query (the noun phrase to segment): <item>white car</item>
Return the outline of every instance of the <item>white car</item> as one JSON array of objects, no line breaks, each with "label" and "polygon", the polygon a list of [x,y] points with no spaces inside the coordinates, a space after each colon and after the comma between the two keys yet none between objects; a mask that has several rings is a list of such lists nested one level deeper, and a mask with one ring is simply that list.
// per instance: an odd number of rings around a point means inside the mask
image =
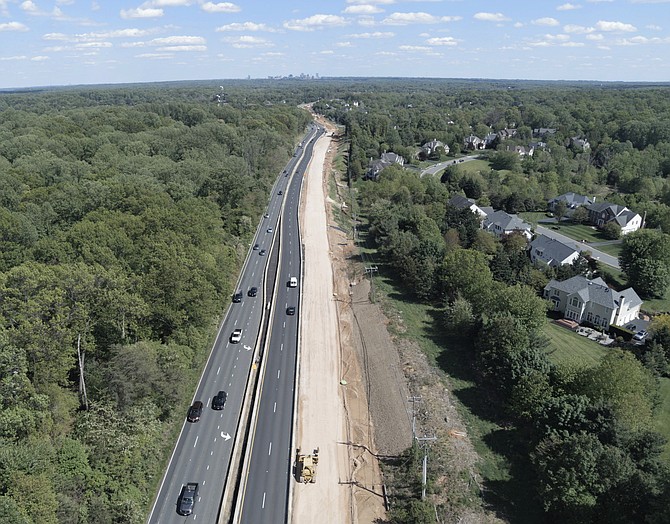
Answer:
[{"label": "white car", "polygon": [[241,340],[242,330],[240,329],[235,329],[232,333],[230,337],[230,342],[234,344],[238,344]]},{"label": "white car", "polygon": [[636,341],[642,341],[646,338],[647,334],[647,331],[643,330],[639,330],[632,338]]}]

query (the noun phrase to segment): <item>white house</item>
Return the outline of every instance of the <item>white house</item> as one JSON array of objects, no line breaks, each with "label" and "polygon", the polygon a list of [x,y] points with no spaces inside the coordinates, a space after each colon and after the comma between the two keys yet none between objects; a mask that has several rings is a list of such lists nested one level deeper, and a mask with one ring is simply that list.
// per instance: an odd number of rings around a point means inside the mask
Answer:
[{"label": "white house", "polygon": [[468,198],[464,196],[456,194],[452,196],[448,202],[448,204],[459,209],[470,209],[474,213],[482,220],[487,216],[487,212],[484,208],[480,207],[476,204],[474,199]]},{"label": "white house", "polygon": [[587,207],[589,214],[589,221],[598,227],[602,227],[606,224],[613,221],[621,227],[621,236],[631,232],[636,231],[642,227],[642,217],[638,214],[624,206],[603,202],[601,203],[593,203]]},{"label": "white house", "polygon": [[531,241],[528,248],[529,255],[532,262],[541,265],[547,265],[553,267],[557,267],[561,265],[571,264],[579,258],[580,254],[577,250],[555,239],[550,238],[544,235],[539,235]]},{"label": "white house", "polygon": [[601,278],[590,280],[582,276],[576,276],[561,282],[552,279],[544,289],[544,297],[552,302],[553,310],[562,312],[565,317],[580,323],[587,322],[598,327],[607,328],[611,325],[622,326],[638,318],[642,301],[635,291],[631,287],[619,292],[609,288]]},{"label": "white house", "polygon": [[482,228],[494,234],[498,239],[514,233],[519,233],[525,236],[529,240],[532,238],[531,225],[525,222],[516,215],[511,215],[502,210],[498,210],[486,216],[483,221]]}]

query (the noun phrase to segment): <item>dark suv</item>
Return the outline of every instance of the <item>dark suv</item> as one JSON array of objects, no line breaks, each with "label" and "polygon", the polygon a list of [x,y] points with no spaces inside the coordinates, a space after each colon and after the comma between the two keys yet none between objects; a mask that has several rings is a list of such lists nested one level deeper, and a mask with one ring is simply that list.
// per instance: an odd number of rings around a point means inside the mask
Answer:
[{"label": "dark suv", "polygon": [[256,297],[257,295],[258,290],[257,287],[250,287],[248,291],[248,296],[251,297]]},{"label": "dark suv", "polygon": [[241,291],[239,291],[233,295],[233,297],[232,301],[235,303],[240,303],[242,300],[243,295]]},{"label": "dark suv", "polygon": [[211,407],[215,410],[220,410],[224,409],[227,398],[227,395],[225,391],[219,391],[215,397],[213,397]]},{"label": "dark suv", "polygon": [[199,422],[203,409],[203,403],[200,401],[195,401],[188,411],[187,420],[190,422]]}]

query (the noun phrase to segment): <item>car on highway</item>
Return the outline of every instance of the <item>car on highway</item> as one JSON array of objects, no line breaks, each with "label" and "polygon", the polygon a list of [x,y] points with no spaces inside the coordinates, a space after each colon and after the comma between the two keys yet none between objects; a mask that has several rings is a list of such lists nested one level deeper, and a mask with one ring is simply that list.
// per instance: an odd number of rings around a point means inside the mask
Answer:
[{"label": "car on highway", "polygon": [[288,306],[286,310],[286,314],[291,316],[294,315],[295,315],[296,309],[294,306]]},{"label": "car on highway", "polygon": [[241,291],[237,291],[233,296],[233,297],[232,301],[235,303],[240,303],[242,300],[243,295]]},{"label": "car on highway", "polygon": [[200,401],[195,401],[189,409],[187,416],[187,420],[190,422],[199,422],[203,409],[203,403]]},{"label": "car on highway", "polygon": [[188,483],[182,486],[178,501],[177,514],[184,516],[188,516],[192,514],[195,505],[195,501],[198,494],[199,483]]},{"label": "car on highway", "polygon": [[283,195],[283,191],[281,190],[279,190],[278,193],[278,195]]},{"label": "car on highway", "polygon": [[253,250],[258,250],[260,247],[258,243],[256,243],[255,245],[254,243]]},{"label": "car on highway", "polygon": [[264,218],[269,218],[269,213],[265,213],[264,216]]},{"label": "car on highway", "polygon": [[222,390],[217,393],[217,395],[213,397],[211,407],[215,410],[220,410],[224,409],[227,398],[227,393]]},{"label": "car on highway", "polygon": [[262,249],[261,251],[260,249],[259,255],[261,256],[265,256],[266,254],[266,250]]},{"label": "car on highway", "polygon": [[235,329],[232,333],[230,337],[230,342],[234,344],[238,343],[241,341],[242,329]]},{"label": "car on highway", "polygon": [[250,287],[247,294],[248,294],[249,297],[256,297],[257,295],[258,290],[257,287]]},{"label": "car on highway", "polygon": [[273,233],[273,228],[269,227],[271,228],[267,228],[267,233]]}]

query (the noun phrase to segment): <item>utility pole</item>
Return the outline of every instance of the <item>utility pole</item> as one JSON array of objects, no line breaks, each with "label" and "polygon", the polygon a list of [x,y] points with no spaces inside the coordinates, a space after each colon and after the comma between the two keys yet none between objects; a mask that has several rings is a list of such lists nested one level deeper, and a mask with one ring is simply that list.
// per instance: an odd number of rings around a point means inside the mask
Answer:
[{"label": "utility pole", "polygon": [[427,437],[415,437],[417,441],[424,443],[424,454],[422,468],[422,500],[424,500],[426,495],[427,475],[427,458],[428,452],[427,442],[432,441],[436,441],[438,437]]},{"label": "utility pole", "polygon": [[365,267],[365,270],[366,274],[369,274],[371,286],[371,300],[374,304],[375,300],[374,278],[373,277],[375,272],[379,271],[377,266],[371,266],[369,267]]},{"label": "utility pole", "polygon": [[416,403],[421,401],[421,396],[411,396],[413,397],[408,397],[407,401],[412,403],[412,434],[413,440],[416,439],[415,423],[416,421],[416,409],[415,405]]}]

